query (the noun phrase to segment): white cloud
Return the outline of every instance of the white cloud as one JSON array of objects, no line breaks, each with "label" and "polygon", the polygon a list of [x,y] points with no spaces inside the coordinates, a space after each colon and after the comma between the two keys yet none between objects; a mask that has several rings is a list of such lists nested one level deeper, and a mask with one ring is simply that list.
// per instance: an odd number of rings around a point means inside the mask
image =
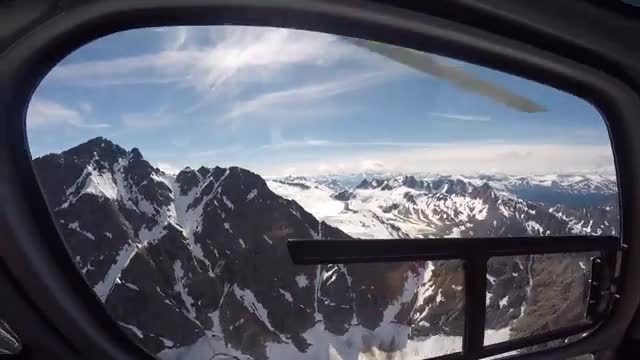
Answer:
[{"label": "white cloud", "polygon": [[64,105],[60,103],[40,98],[34,98],[29,105],[27,113],[26,123],[28,128],[36,128],[54,125],[63,125],[81,128],[101,128],[108,127],[111,125],[99,123],[89,123],[83,118],[81,110]]},{"label": "white cloud", "polygon": [[[338,113],[353,111],[352,107],[338,107],[328,103],[309,109],[316,102],[365,87],[399,73],[406,72],[405,68],[332,35],[314,32],[275,28],[231,26],[227,27],[172,27],[149,35],[163,41],[157,52],[132,54],[115,58],[69,63],[55,67],[44,81],[54,81],[69,85],[92,87],[124,85],[170,85],[175,91],[190,89],[196,91],[185,95],[192,99],[192,104],[177,109],[167,109],[163,117],[156,114],[125,114],[122,118],[122,125],[127,128],[167,127],[172,119],[179,118],[212,105],[208,110],[223,111],[229,104],[229,97],[247,99],[231,104],[227,112],[215,118],[232,125],[245,115],[266,117],[283,120],[330,117]],[[335,65],[348,66],[348,74],[337,73]],[[268,90],[263,86],[248,86],[268,82]]]},{"label": "white cloud", "polygon": [[169,34],[168,41],[166,46],[167,50],[173,51],[178,50],[183,47],[186,43],[188,39],[190,28],[182,26],[171,28],[167,33]]},{"label": "white cloud", "polygon": [[201,52],[192,50],[174,51],[165,50],[161,52],[142,55],[137,55],[105,60],[97,60],[57,66],[48,74],[46,80],[61,80],[74,85],[93,86],[97,84],[112,85],[131,83],[132,79],[139,83],[147,82],[154,83],[163,81],[168,77],[174,80],[182,79],[184,77],[175,77],[176,73],[185,73],[194,62],[202,56]]},{"label": "white cloud", "polygon": [[158,168],[162,171],[168,174],[175,175],[179,173],[180,169],[177,167],[169,163],[160,162],[155,164],[157,168]]},{"label": "white cloud", "polygon": [[133,76],[108,78],[106,77],[97,77],[94,79],[88,79],[84,77],[79,77],[76,79],[70,79],[67,84],[80,86],[88,88],[97,88],[109,86],[134,85],[151,85],[158,84],[156,85],[169,84],[176,84],[182,81],[185,78],[181,76],[143,76],[131,75]]},{"label": "white cloud", "polygon": [[391,72],[376,72],[353,75],[343,79],[329,81],[307,85],[261,94],[250,100],[238,102],[232,105],[230,110],[223,117],[223,119],[229,120],[241,117],[245,115],[267,115],[277,110],[282,110],[287,113],[292,111],[292,106],[304,106],[306,111],[310,111],[307,107],[310,103],[329,98],[348,92],[354,91],[370,85],[375,82],[381,81],[386,79],[390,76]]},{"label": "white cloud", "polygon": [[225,83],[240,79],[258,81],[265,79],[265,71],[272,75],[288,65],[318,65],[329,64],[349,56],[352,46],[340,43],[335,36],[319,33],[285,29],[234,26],[223,28],[222,36],[204,46],[195,41],[197,29],[181,27],[170,28],[160,34],[166,38],[163,48],[154,53],[140,54],[105,60],[89,61],[58,66],[48,75],[48,79],[64,81],[71,84],[88,86],[139,83],[181,82],[185,85],[208,91]]},{"label": "white cloud", "polygon": [[384,170],[386,166],[385,165],[382,161],[370,159],[366,159],[359,162],[357,170],[366,172],[369,171],[379,171]]},{"label": "white cloud", "polygon": [[558,173],[600,173],[610,175],[615,172],[611,148],[607,145],[510,143],[494,141],[447,143],[410,143],[377,141],[369,142],[337,142],[326,140],[306,138],[299,140],[278,138],[272,144],[252,147],[232,146],[197,152],[153,154],[158,161],[187,166],[241,166],[265,176],[339,174],[351,174],[363,172],[408,173],[418,172],[461,175],[489,174],[494,173],[521,175]]},{"label": "white cloud", "polygon": [[200,69],[205,78],[205,86],[212,88],[218,87],[241,72],[262,69],[275,72],[289,65],[320,65],[324,63],[332,63],[345,55],[345,47],[336,41],[334,36],[324,34],[285,29],[279,29],[234,27],[226,29],[225,38],[209,51],[207,57],[204,62],[200,64]]},{"label": "white cloud", "polygon": [[471,114],[446,113],[437,112],[429,112],[428,114],[436,117],[454,120],[467,121],[476,121],[483,122],[490,121],[491,117],[483,115]]},{"label": "white cloud", "polygon": [[412,148],[399,147],[370,151],[327,156],[321,153],[310,155],[304,161],[284,163],[265,164],[258,171],[268,175],[288,175],[287,169],[297,169],[295,174],[306,175],[320,174],[319,168],[323,164],[339,163],[345,165],[340,168],[336,167],[334,173],[356,173],[362,171],[408,172],[421,172],[451,174],[471,174],[496,173],[515,174],[580,173],[602,172],[610,174],[614,172],[614,166],[611,148],[607,145],[503,144],[452,143]]},{"label": "white cloud", "polygon": [[[156,35],[165,40],[156,52],[129,55],[110,59],[79,62],[61,65],[54,68],[45,80],[61,82],[67,85],[94,87],[125,85],[171,84],[175,86],[197,91],[193,105],[183,108],[180,113],[191,113],[209,105],[221,96],[235,95],[252,84],[261,83],[278,84],[309,83],[313,71],[322,71],[336,65],[350,66],[358,72],[407,71],[404,67],[329,34],[288,29],[259,27],[230,26],[226,27],[177,27],[167,28]],[[310,96],[314,89],[322,91],[322,86],[332,86],[329,79],[326,84],[298,85]],[[280,99],[266,96],[244,106],[258,106],[261,101],[276,101]],[[292,75],[292,67],[300,67],[303,72]],[[234,116],[239,109],[231,111],[230,117]],[[285,96],[287,90],[282,90],[280,96]],[[328,88],[327,96],[333,96]],[[326,74],[320,78],[327,79]]]}]

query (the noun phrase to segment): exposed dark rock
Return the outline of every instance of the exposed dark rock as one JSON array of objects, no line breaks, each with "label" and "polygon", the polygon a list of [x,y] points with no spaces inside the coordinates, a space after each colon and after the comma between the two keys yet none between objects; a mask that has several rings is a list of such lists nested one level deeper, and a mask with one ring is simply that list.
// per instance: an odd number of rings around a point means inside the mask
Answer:
[{"label": "exposed dark rock", "polygon": [[[274,194],[259,175],[239,167],[184,169],[173,178],[150,165],[137,148],[128,151],[103,138],[96,138],[60,154],[50,154],[34,160],[34,168],[73,260],[112,315],[129,335],[153,352],[190,345],[204,337],[224,339],[226,345],[256,359],[267,359],[267,343],[288,344],[304,353],[312,344],[302,335],[322,322],[326,331],[340,337],[356,324],[372,332],[363,339],[364,346],[391,352],[404,348],[408,339],[419,339],[433,335],[463,336],[464,324],[464,279],[461,261],[414,262],[312,266],[295,266],[290,262],[286,242],[289,238],[349,238],[344,232],[319,220],[295,202]],[[453,235],[467,237],[563,235],[578,233],[617,234],[618,217],[616,204],[581,208],[547,204],[502,196],[489,183],[494,177],[484,177],[487,182],[479,186],[448,176],[427,181],[405,176],[391,179],[365,179],[353,190],[342,190],[340,183],[322,182],[336,192],[331,197],[348,205],[358,189],[377,189],[387,192],[400,186],[419,191],[405,194],[398,203],[386,204],[381,210],[386,214],[428,222],[430,216],[438,216],[435,236]],[[582,289],[589,276],[582,256],[545,256],[492,258],[488,266],[487,328],[496,330],[511,325],[514,337],[529,335],[581,320],[586,299]],[[475,215],[465,217],[460,210],[434,209],[432,215],[416,207],[423,197],[443,202],[455,195],[486,205],[486,210],[470,209]],[[396,325],[409,326],[409,336],[381,340],[368,337],[386,320]],[[311,179],[289,178],[286,183],[306,190]],[[402,229],[393,223],[387,226],[402,235]],[[427,282],[420,277],[428,270],[432,273]],[[578,184],[576,189],[592,189],[589,184]],[[405,294],[405,286],[415,286],[413,293]],[[553,297],[559,293],[566,294],[562,301]],[[374,214],[374,219],[383,222],[382,215]]]}]

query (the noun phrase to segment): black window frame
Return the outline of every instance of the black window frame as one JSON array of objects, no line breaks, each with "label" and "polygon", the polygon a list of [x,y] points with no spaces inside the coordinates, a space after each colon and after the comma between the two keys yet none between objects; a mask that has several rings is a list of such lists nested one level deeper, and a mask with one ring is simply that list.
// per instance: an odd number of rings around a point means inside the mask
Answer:
[{"label": "black window frame", "polygon": [[[617,281],[615,270],[619,254],[623,248],[618,236],[533,236],[528,237],[458,238],[400,239],[289,239],[287,246],[294,264],[304,265],[389,262],[448,260],[463,260],[465,302],[463,343],[461,352],[427,358],[438,360],[475,359],[493,356],[532,346],[539,345],[592,331],[600,327],[617,302]],[[549,331],[520,338],[489,344],[484,344],[486,307],[485,295],[486,291],[488,262],[491,257],[575,253],[587,253],[593,252],[599,254],[592,259],[592,274],[589,301],[586,315],[590,322],[582,324],[571,324]]]},{"label": "black window frame", "polygon": [[[430,15],[363,1],[321,1],[292,2],[281,0],[220,0],[216,1],[186,0],[179,3],[166,0],[142,0],[135,2],[116,0],[99,0],[91,2],[30,1],[2,3],[17,15],[7,20],[8,36],[0,39],[2,66],[0,70],[0,168],[5,170],[0,175],[1,208],[0,223],[4,238],[0,242],[0,271],[2,284],[14,291],[10,305],[26,307],[19,299],[28,299],[27,309],[46,325],[41,330],[46,336],[55,337],[69,358],[146,358],[151,356],[124,335],[86,284],[71,259],[53,221],[32,168],[24,120],[31,95],[45,75],[64,57],[86,43],[114,32],[142,27],[180,25],[256,25],[294,28],[363,38],[448,56],[509,73],[552,86],[587,100],[601,111],[609,128],[616,166],[620,199],[622,270],[618,291],[620,297],[611,313],[598,328],[585,338],[559,348],[518,356],[518,358],[560,358],[595,352],[614,347],[631,320],[640,301],[640,290],[627,275],[640,272],[640,262],[627,260],[640,257],[640,227],[633,218],[640,210],[640,144],[640,124],[633,119],[640,107],[638,88],[628,86],[630,80],[621,77],[619,69],[610,70],[605,62],[599,67],[563,55],[561,36],[551,39],[546,51],[531,45],[524,39],[516,40],[505,30],[500,35],[483,30],[471,21],[456,18],[456,14]],[[460,358],[477,358],[491,353],[507,351],[500,343],[487,346],[480,352],[477,336],[468,334],[473,341],[465,340],[465,352]],[[19,330],[25,326],[15,314],[1,313],[23,336],[26,347],[34,337]],[[479,271],[487,261],[486,256],[469,258],[468,266]],[[545,253],[550,251],[552,242],[543,242]],[[478,326],[479,318],[469,320]],[[563,252],[578,250],[566,247]],[[609,248],[601,243],[597,249]]]}]

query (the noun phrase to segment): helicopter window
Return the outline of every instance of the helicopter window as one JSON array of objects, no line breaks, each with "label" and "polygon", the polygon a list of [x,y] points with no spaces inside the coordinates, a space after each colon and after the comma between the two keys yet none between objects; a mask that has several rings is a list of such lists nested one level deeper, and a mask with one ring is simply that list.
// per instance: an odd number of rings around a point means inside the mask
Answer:
[{"label": "helicopter window", "polygon": [[[609,246],[620,234],[618,196],[613,157],[606,125],[598,111],[585,101],[542,84],[450,58],[365,40],[299,30],[236,26],[144,28],[110,35],[76,50],[50,72],[35,93],[27,113],[28,138],[36,174],[68,251],[91,289],[129,336],[159,358],[326,359],[418,359],[467,351],[483,352],[481,348],[583,324],[590,299],[593,257],[612,267]],[[395,259],[396,244],[440,244],[442,259],[428,249],[424,258],[409,252]],[[290,251],[295,244],[331,249],[308,254],[305,266]],[[558,296],[578,304],[564,312],[544,300]],[[344,256],[344,243],[356,250],[353,257]],[[609,310],[606,304],[596,310],[598,320]],[[506,247],[522,244],[505,255],[497,240]],[[481,255],[472,274],[466,266]],[[369,245],[382,251],[368,253]]]}]

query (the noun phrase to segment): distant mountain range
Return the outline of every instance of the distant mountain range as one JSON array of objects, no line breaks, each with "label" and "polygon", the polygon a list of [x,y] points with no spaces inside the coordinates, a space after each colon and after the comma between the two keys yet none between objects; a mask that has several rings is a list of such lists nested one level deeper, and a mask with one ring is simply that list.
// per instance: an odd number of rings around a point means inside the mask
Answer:
[{"label": "distant mountain range", "polygon": [[[474,237],[552,235],[612,235],[617,233],[618,220],[617,193],[615,179],[598,176],[499,177],[495,176],[464,177],[403,175],[389,178],[365,178],[352,188],[347,187],[348,179],[344,182],[331,178],[286,177],[268,180],[269,187],[279,195],[296,201],[315,216],[355,237],[371,238],[424,237]],[[575,206],[576,198],[580,198],[581,206]]]},{"label": "distant mountain range", "polygon": [[[96,138],[59,154],[50,154],[33,160],[34,168],[72,258],[108,311],[132,338],[163,359],[358,359],[419,359],[462,350],[464,284],[460,261],[312,266],[293,266],[286,248],[287,238],[379,238],[461,236],[466,237],[539,235],[618,234],[619,220],[615,180],[600,176],[513,177],[465,177],[405,175],[390,177],[290,177],[265,179],[239,167],[184,169],[176,175],[166,174],[146,161],[138,149],[126,150],[104,138]],[[494,342],[538,332],[580,320],[584,315],[589,275],[589,253],[498,258],[490,259],[487,283],[487,341]],[[563,288],[561,299],[550,292]]]}]

